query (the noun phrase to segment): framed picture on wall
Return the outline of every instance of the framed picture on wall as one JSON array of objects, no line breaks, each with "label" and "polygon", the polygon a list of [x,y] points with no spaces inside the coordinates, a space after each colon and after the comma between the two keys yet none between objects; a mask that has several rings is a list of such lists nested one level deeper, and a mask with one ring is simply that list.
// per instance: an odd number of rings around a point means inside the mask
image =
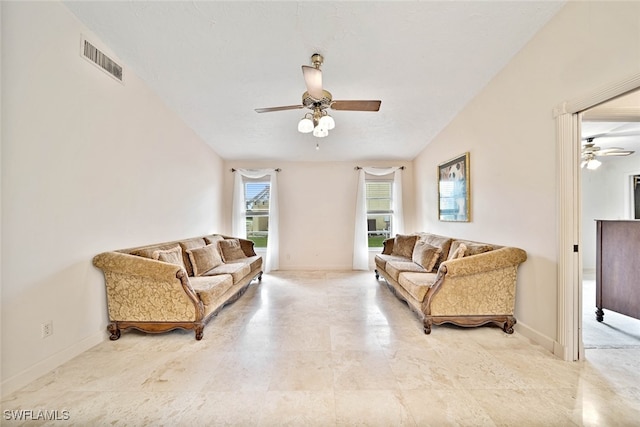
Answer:
[{"label": "framed picture on wall", "polygon": [[469,152],[449,160],[438,165],[438,211],[440,221],[470,222],[470,183]]}]

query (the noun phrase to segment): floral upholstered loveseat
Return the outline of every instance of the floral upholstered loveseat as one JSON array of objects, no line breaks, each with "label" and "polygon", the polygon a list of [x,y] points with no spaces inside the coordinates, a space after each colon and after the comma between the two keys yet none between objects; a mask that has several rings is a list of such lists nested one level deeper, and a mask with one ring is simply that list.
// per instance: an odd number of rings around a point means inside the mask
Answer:
[{"label": "floral upholstered loveseat", "polygon": [[516,321],[514,315],[517,267],[528,258],[522,249],[469,241],[427,233],[417,233],[410,235],[401,235],[385,240],[382,253],[375,256],[377,280],[381,275],[395,295],[406,302],[422,319],[425,333],[429,335],[433,324],[451,323],[461,326],[478,326],[489,323],[499,325],[507,333],[511,334]]},{"label": "floral upholstered loveseat", "polygon": [[236,300],[243,294],[253,279],[262,280],[262,258],[254,252],[252,241],[219,235],[210,235],[194,238],[102,253],[94,257],[93,264],[104,272],[108,308],[110,340],[118,340],[122,329],[134,328],[146,332],[157,333],[179,328],[194,330],[196,339],[202,339],[205,324],[225,305]]}]

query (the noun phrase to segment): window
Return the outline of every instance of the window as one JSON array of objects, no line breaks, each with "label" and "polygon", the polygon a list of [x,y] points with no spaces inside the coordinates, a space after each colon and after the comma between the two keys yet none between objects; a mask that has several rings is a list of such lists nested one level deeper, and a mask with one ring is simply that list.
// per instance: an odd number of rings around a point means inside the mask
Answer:
[{"label": "window", "polygon": [[392,205],[392,192],[393,182],[389,180],[366,180],[366,203],[367,217],[368,247],[373,248],[378,248],[383,246],[383,241],[390,237],[393,213]]},{"label": "window", "polygon": [[256,248],[266,248],[268,239],[269,221],[270,181],[247,180],[245,183],[245,198],[246,220],[246,235],[249,240],[253,241]]}]

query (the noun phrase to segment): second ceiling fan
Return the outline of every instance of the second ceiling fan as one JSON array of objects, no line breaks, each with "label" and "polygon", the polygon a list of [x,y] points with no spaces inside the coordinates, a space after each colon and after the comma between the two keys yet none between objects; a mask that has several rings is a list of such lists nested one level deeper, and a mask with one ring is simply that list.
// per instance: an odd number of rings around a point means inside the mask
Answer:
[{"label": "second ceiling fan", "polygon": [[598,138],[631,137],[640,136],[640,131],[636,130],[627,130],[625,125],[619,127],[622,131],[614,129],[604,132],[595,134],[591,134],[582,138],[585,142],[582,148],[582,157],[581,168],[596,169],[602,164],[595,157],[612,156],[627,156],[632,154],[636,151],[617,147],[602,148],[598,146],[596,146],[594,140]]},{"label": "second ceiling fan", "polygon": [[329,130],[333,129],[335,123],[332,117],[328,115],[327,109],[342,111],[362,111],[376,112],[380,110],[381,100],[333,100],[331,93],[324,89],[322,83],[322,72],[320,68],[324,59],[321,54],[312,54],[311,61],[313,66],[302,65],[302,70],[307,90],[302,94],[302,103],[298,105],[262,108],[256,108],[255,111],[259,113],[272,112],[306,108],[312,110],[299,122],[298,130],[303,133],[308,133],[313,132],[313,136],[320,137],[327,136]]}]

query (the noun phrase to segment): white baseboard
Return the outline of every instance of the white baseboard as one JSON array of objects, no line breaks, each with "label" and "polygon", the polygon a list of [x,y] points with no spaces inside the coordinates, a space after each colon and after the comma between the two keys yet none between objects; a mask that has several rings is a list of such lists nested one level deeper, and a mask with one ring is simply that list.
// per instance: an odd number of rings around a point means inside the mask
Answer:
[{"label": "white baseboard", "polygon": [[8,379],[2,382],[0,388],[2,398],[16,391],[32,382],[82,353],[99,344],[108,338],[108,333],[100,331],[61,351],[39,362],[31,367]]},{"label": "white baseboard", "polygon": [[557,343],[552,339],[542,334],[528,326],[518,321],[514,327],[517,332],[543,347],[553,354],[556,354],[557,347]]},{"label": "white baseboard", "polygon": [[568,350],[566,347],[562,345],[558,342],[554,342],[554,346],[553,353],[559,358],[566,361],[569,360]]}]

